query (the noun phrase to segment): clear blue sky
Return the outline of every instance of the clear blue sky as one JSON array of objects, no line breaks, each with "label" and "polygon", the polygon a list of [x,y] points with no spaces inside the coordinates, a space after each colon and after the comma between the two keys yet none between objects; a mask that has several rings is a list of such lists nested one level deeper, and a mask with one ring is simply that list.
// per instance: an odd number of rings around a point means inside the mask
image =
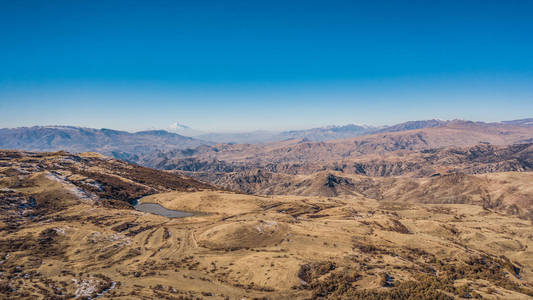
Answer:
[{"label": "clear blue sky", "polygon": [[533,1],[180,1],[0,1],[0,127],[63,124],[131,130],[165,127],[176,121],[203,130],[295,129],[332,124],[363,123],[375,125],[390,124],[407,120],[436,118],[447,119],[458,118],[489,121],[533,117]]}]

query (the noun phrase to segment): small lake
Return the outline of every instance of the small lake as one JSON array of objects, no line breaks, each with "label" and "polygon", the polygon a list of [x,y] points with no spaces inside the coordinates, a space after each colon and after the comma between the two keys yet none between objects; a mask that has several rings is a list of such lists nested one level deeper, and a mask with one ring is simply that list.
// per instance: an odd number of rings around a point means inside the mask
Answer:
[{"label": "small lake", "polygon": [[178,218],[189,217],[194,215],[194,213],[175,210],[168,209],[158,204],[154,203],[141,203],[139,204],[133,205],[136,210],[144,212],[158,215],[170,218]]}]

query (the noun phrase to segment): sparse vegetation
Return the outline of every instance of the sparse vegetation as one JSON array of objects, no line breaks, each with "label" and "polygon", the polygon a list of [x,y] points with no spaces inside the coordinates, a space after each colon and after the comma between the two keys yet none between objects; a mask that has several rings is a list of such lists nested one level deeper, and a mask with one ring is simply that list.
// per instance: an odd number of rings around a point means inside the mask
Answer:
[{"label": "sparse vegetation", "polygon": [[[483,207],[483,203],[501,204],[492,198],[478,205],[409,203],[375,200],[362,195],[343,197],[286,196],[262,197],[212,190],[201,190],[202,184],[180,182],[180,177],[164,172],[140,169],[127,176],[129,170],[138,167],[100,157],[72,156],[66,153],[28,154],[14,152],[3,156],[10,166],[0,168],[0,289],[0,294],[10,299],[39,297],[48,299],[93,298],[99,295],[129,299],[182,299],[237,298],[276,299],[286,297],[293,299],[428,299],[481,298],[488,294],[533,297],[530,258],[527,250],[532,240],[530,222]],[[133,210],[127,201],[142,195],[151,195],[140,200],[158,203],[170,209],[205,212],[194,217],[182,219],[170,219]],[[476,183],[467,175],[439,176],[428,179],[455,186]],[[388,183],[409,191],[419,188],[397,179]],[[371,194],[372,183],[365,181],[366,193]]]}]

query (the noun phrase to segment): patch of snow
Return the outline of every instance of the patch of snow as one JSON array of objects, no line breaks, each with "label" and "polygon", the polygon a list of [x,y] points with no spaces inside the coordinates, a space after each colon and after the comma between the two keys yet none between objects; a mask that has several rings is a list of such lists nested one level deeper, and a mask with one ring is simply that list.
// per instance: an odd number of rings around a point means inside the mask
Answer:
[{"label": "patch of snow", "polygon": [[273,221],[263,221],[261,220],[259,225],[256,226],[256,230],[261,234],[263,234],[265,230],[275,231],[277,228],[277,222]]},{"label": "patch of snow", "polygon": [[91,186],[99,190],[99,191],[103,191],[103,187],[99,182],[93,181],[92,182],[84,181],[84,184]]},{"label": "patch of snow", "polygon": [[[77,287],[76,291],[75,292],[75,298],[85,297],[89,297],[95,293],[97,292],[97,288],[99,281],[92,278],[88,279],[86,279],[79,281],[76,279],[72,279],[72,280]],[[113,281],[108,289],[106,289],[96,294],[95,299],[100,297],[104,295],[106,293],[114,289],[116,285],[117,284]]]},{"label": "patch of snow", "polygon": [[56,181],[59,182],[66,187],[66,189],[73,193],[75,197],[84,202],[92,203],[100,198],[96,195],[92,193],[85,191],[68,181],[67,181],[65,177],[59,174],[55,173],[47,173],[46,176],[48,178]]},{"label": "patch of snow", "polygon": [[75,293],[76,298],[84,297],[88,297],[95,293],[97,290],[97,283],[98,282],[93,279],[85,279],[81,281],[79,281],[76,279],[72,279],[73,281],[77,286]]},{"label": "patch of snow", "polygon": [[62,235],[66,235],[66,231],[71,228],[67,226],[68,227],[63,227],[53,228],[53,230],[57,231],[55,232]]}]

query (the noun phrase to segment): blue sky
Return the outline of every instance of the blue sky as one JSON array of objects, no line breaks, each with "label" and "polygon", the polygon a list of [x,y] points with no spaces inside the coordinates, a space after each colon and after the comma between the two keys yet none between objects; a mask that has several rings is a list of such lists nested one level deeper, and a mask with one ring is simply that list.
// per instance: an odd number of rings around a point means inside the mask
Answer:
[{"label": "blue sky", "polygon": [[533,117],[533,1],[406,1],[298,1],[0,1],[0,106],[0,127],[63,124],[131,130],[163,128],[176,121],[200,130],[217,131],[267,129],[295,129],[333,124],[364,123],[374,125],[391,124],[408,120],[437,118],[448,119],[458,118],[488,121]]}]

